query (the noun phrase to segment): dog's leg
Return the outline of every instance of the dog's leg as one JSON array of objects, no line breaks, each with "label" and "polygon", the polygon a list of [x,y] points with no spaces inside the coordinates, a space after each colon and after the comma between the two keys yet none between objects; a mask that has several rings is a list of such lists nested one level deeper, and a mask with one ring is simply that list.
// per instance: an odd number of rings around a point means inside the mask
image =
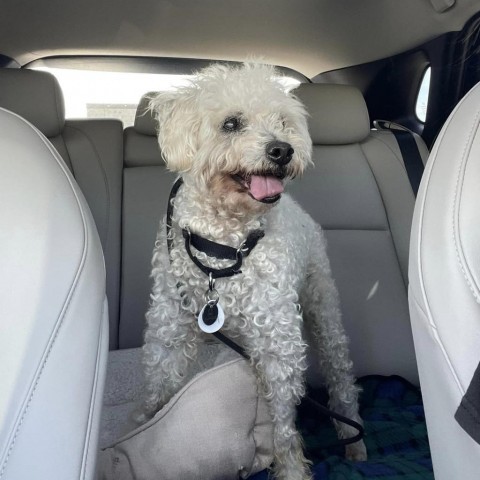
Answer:
[{"label": "dog's leg", "polygon": [[[359,389],[355,386],[348,346],[348,340],[341,321],[338,292],[331,276],[329,261],[326,252],[326,243],[322,231],[318,229],[315,245],[312,249],[312,256],[307,278],[302,295],[301,301],[304,312],[305,323],[314,344],[314,351],[318,356],[320,370],[324,376],[330,397],[329,406],[332,410],[357,422],[363,424],[358,412],[358,395]],[[360,441],[346,446],[346,455],[348,459],[357,461],[366,460],[367,454],[364,442]],[[352,437],[358,433],[356,429],[345,424],[334,421],[340,439]]]},{"label": "dog's leg", "polygon": [[145,343],[143,349],[143,360],[145,375],[145,394],[143,408],[144,418],[137,416],[139,422],[145,421],[159,410],[188,380],[188,369],[197,356],[198,344],[201,340],[194,326],[194,318],[182,310],[181,303],[175,286],[156,278],[150,307],[147,313],[147,327],[145,333]]},{"label": "dog's leg", "polygon": [[262,312],[258,311],[253,314],[255,321],[249,325],[249,334],[246,340],[247,351],[251,358],[254,370],[258,374],[263,393],[269,405],[274,427],[274,472],[276,480],[304,480],[311,479],[308,463],[304,456],[303,451],[302,439],[295,426],[296,406],[300,401],[305,392],[304,375],[306,368],[306,345],[302,339],[301,324],[301,316],[293,301],[289,304],[278,306],[272,304],[268,310]]}]

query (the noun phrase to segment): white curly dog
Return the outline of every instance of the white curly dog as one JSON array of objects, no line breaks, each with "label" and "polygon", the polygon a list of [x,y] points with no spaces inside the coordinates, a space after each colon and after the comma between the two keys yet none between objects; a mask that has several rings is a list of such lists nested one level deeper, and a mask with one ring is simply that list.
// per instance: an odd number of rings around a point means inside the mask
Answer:
[{"label": "white curly dog", "polygon": [[[274,426],[274,474],[278,480],[302,480],[311,478],[308,462],[304,457],[301,438],[295,426],[296,407],[305,393],[306,347],[303,328],[309,329],[330,396],[330,408],[359,422],[357,395],[348,348],[348,342],[341,323],[338,294],[331,275],[324,236],[320,227],[284,192],[284,184],[301,173],[311,162],[311,145],[304,106],[281,85],[275,69],[257,64],[247,63],[238,68],[217,64],[202,70],[188,86],[160,94],[153,99],[151,105],[159,121],[159,144],[168,168],[180,174],[184,182],[175,198],[172,226],[168,235],[172,247],[169,255],[165,225],[160,226],[154,251],[152,275],[154,282],[145,336],[144,354],[147,388],[144,411],[147,416],[152,416],[185,384],[189,369],[196,358],[199,345],[211,336],[199,328],[197,317],[204,304],[210,280],[187,253],[182,230],[236,249],[241,246],[251,232],[261,230],[265,235],[244,259],[240,274],[217,278],[215,287],[226,315],[222,333],[244,347],[250,357],[253,370],[258,377],[260,390],[268,402]],[[228,268],[233,260],[219,259],[194,249],[193,257],[209,268]],[[361,441],[346,447],[347,458],[358,460],[366,459],[365,444]],[[350,437],[357,433],[354,428],[337,422],[339,438]]]}]

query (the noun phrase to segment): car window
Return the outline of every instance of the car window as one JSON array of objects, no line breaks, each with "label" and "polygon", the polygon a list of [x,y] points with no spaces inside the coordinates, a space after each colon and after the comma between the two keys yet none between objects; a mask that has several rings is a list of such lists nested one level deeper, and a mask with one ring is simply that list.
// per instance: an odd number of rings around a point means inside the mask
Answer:
[{"label": "car window", "polygon": [[[186,84],[192,75],[122,72],[54,68],[42,66],[33,69],[47,71],[55,75],[59,82],[65,98],[65,111],[66,118],[116,118],[121,120],[125,127],[133,125],[137,106],[141,98],[145,93],[153,91],[165,91]],[[287,90],[296,87],[301,82],[291,77],[285,76],[280,79]]]},{"label": "car window", "polygon": [[58,79],[64,95],[65,101],[66,118],[116,118],[122,120],[125,127],[133,125],[137,106],[142,96],[146,93],[152,91],[167,90],[186,83],[191,76],[184,75],[158,74],[85,70],[39,67],[35,69],[51,72]]},{"label": "car window", "polygon": [[420,87],[417,95],[416,108],[416,113],[417,117],[421,122],[425,122],[427,113],[429,92],[431,75],[431,67],[429,67],[425,70]]}]

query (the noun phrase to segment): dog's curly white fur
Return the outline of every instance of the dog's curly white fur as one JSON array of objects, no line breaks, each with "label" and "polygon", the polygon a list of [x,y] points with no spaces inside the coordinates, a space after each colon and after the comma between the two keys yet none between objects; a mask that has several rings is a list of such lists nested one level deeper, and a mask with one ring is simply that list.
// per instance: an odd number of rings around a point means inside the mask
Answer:
[{"label": "dog's curly white fur", "polygon": [[[152,275],[154,282],[145,335],[144,362],[146,370],[147,391],[144,407],[145,414],[150,417],[177,392],[187,380],[189,367],[195,360],[199,346],[208,336],[199,329],[195,317],[203,306],[209,279],[193,264],[185,249],[180,228],[186,228],[208,239],[238,247],[252,230],[263,228],[265,236],[244,261],[241,274],[217,280],[216,285],[227,318],[222,331],[246,348],[259,381],[260,391],[268,401],[274,426],[275,475],[278,480],[304,480],[310,477],[308,463],[303,454],[301,438],[295,427],[296,406],[305,393],[306,347],[304,328],[309,328],[330,395],[330,405],[334,410],[359,422],[357,394],[348,352],[348,342],[341,323],[338,294],[331,275],[324,236],[320,227],[287,194],[280,200],[280,183],[299,175],[311,161],[311,145],[304,106],[280,84],[273,68],[248,63],[240,67],[214,65],[200,72],[191,85],[158,95],[150,103],[159,120],[159,143],[169,169],[181,173],[184,183],[174,201],[173,227],[169,234],[174,242],[170,256],[167,249],[165,224],[161,224],[154,250]],[[265,152],[271,141],[278,141],[293,148],[281,165]],[[367,458],[363,441],[347,447],[347,457],[358,460]],[[212,258],[198,251],[196,256],[204,263],[217,269],[232,262]],[[357,432],[344,424],[336,424],[339,436],[345,438]],[[252,185],[255,176],[262,185],[255,191]],[[275,188],[272,195],[268,196],[272,184]]]}]

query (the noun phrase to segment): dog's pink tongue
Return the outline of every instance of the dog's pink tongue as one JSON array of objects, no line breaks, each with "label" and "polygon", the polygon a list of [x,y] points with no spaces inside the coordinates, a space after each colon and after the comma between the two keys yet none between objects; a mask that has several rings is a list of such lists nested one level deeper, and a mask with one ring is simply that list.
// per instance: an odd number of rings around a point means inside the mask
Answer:
[{"label": "dog's pink tongue", "polygon": [[284,188],[281,180],[273,176],[266,176],[252,175],[250,182],[250,193],[256,200],[260,200],[280,194],[284,191]]}]

